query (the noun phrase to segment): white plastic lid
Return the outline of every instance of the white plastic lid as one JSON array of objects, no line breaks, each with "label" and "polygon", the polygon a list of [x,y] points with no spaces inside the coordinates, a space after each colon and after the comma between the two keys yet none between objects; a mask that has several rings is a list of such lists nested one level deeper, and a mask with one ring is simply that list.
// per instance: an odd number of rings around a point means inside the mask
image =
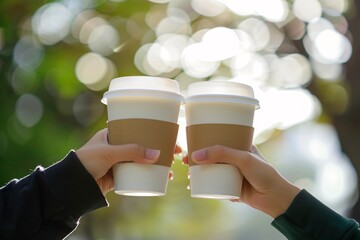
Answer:
[{"label": "white plastic lid", "polygon": [[101,101],[105,104],[107,104],[107,99],[115,97],[130,96],[149,96],[161,98],[171,99],[183,102],[184,100],[183,96],[180,93],[180,89],[179,85],[177,81],[166,78],[145,76],[127,76],[113,79],[110,84],[109,89],[104,95]]},{"label": "white plastic lid", "polygon": [[214,101],[219,102],[236,102],[246,104],[253,105],[257,108],[259,108],[259,101],[255,98],[254,93],[252,87],[241,83],[226,81],[204,81],[190,84],[188,88],[188,94],[185,102],[191,102],[206,101],[210,102]]}]

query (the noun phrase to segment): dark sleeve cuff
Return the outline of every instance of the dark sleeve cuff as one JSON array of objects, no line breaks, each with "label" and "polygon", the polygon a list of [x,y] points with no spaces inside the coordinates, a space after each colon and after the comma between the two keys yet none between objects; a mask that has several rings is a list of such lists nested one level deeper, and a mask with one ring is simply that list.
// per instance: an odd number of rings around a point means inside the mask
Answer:
[{"label": "dark sleeve cuff", "polygon": [[334,211],[319,201],[305,190],[302,190],[295,198],[285,213],[274,219],[272,225],[282,233],[289,239],[351,239],[347,237],[354,234],[359,234],[358,223],[354,220],[345,218]]},{"label": "dark sleeve cuff", "polygon": [[86,213],[102,207],[108,206],[108,203],[100,190],[96,182],[80,162],[75,152],[72,149],[63,160],[53,165],[45,170],[44,173],[46,181],[53,190],[60,201],[64,204],[65,210],[68,214],[77,219]]}]

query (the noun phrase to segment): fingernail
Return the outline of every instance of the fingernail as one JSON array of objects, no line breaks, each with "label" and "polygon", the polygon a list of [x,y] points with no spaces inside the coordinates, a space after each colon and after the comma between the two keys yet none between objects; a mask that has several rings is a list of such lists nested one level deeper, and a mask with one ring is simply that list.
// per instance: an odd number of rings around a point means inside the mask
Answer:
[{"label": "fingernail", "polygon": [[147,148],[146,151],[146,159],[153,160],[155,160],[159,158],[160,154],[160,150],[155,149],[151,149]]},{"label": "fingernail", "polygon": [[206,158],[206,151],[205,149],[201,149],[201,150],[194,151],[191,156],[194,161],[199,162],[204,161]]}]

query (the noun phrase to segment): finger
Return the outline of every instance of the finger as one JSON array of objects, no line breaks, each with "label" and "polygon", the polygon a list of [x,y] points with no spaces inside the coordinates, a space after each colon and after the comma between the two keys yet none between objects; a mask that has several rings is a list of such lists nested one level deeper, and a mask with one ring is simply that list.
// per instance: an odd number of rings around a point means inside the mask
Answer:
[{"label": "finger", "polygon": [[174,150],[174,154],[177,154],[182,153],[182,148],[180,146],[176,145]]},{"label": "finger", "polygon": [[96,180],[100,187],[104,195],[108,192],[112,190],[113,190],[114,187],[113,172],[111,168],[101,179]]},{"label": "finger", "polygon": [[115,164],[116,163],[123,162],[127,162],[131,161],[139,163],[153,163],[157,161],[160,155],[160,150],[147,148],[137,144],[127,144],[123,145],[106,145],[106,149],[104,149],[104,153],[106,156],[106,158],[111,166]]},{"label": "finger", "polygon": [[235,165],[237,165],[238,161],[238,159],[243,159],[248,158],[248,157],[250,153],[246,151],[237,150],[223,146],[219,145],[216,145],[209,147],[198,150],[193,152],[191,155],[192,160],[197,163],[202,164],[213,164],[222,162],[223,163],[227,163]]},{"label": "finger", "polygon": [[265,163],[253,154],[247,151],[238,150],[219,145],[201,149],[192,153],[192,160],[199,164],[209,164],[222,163],[226,163],[237,166],[244,175],[247,170],[255,168],[260,167]]},{"label": "finger", "polygon": [[247,151],[243,151],[217,145],[199,150],[192,154],[192,158],[197,164],[225,163],[233,165],[237,167],[244,177],[250,184],[252,187],[259,188],[269,185],[269,181],[276,181],[281,178],[277,171],[268,163],[256,155]]}]

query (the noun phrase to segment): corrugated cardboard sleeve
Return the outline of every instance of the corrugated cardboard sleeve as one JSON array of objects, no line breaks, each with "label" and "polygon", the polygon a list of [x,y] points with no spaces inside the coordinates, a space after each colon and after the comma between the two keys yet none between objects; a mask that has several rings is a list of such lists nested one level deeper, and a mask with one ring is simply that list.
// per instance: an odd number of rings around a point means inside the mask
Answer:
[{"label": "corrugated cardboard sleeve", "polygon": [[178,130],[178,125],[174,123],[157,120],[147,119],[120,119],[118,120],[108,121],[109,143],[115,145],[136,143],[149,148],[157,149],[161,151],[159,159],[156,164],[170,167],[172,163],[173,159],[174,150],[176,142]]},{"label": "corrugated cardboard sleeve", "polygon": [[192,152],[198,150],[202,148],[211,146],[216,145],[221,145],[241,150],[245,150],[250,151],[252,143],[254,128],[249,126],[228,124],[200,124],[196,125],[191,125],[186,128],[187,134],[188,153],[189,159],[189,165],[196,165],[191,159]]}]

